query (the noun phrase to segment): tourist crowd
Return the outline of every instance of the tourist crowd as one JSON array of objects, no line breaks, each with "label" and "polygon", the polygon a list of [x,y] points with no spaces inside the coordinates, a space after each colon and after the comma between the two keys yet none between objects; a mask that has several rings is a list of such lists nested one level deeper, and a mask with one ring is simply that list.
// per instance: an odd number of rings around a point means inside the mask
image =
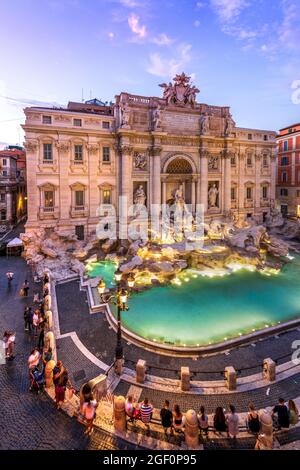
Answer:
[{"label": "tourist crowd", "polygon": [[[249,404],[246,422],[247,431],[251,434],[257,436],[256,449],[272,448],[273,442],[273,432],[277,430],[286,429],[293,425],[297,424],[299,420],[299,412],[295,403],[293,400],[289,400],[286,406],[284,399],[280,398],[277,405],[273,409],[271,413],[266,410],[259,412],[257,411],[253,403]],[[213,422],[211,427],[209,424],[209,418],[205,411],[204,406],[200,406],[199,412],[197,416],[200,436],[204,435],[207,439],[210,430],[220,435],[225,435],[234,439],[238,436],[240,429],[240,418],[233,404],[229,406],[227,411],[221,407],[217,407],[213,416]],[[177,403],[171,411],[169,401],[166,400],[160,412],[160,419],[165,435],[184,432],[186,424],[186,417],[181,411]],[[133,422],[138,419],[144,424],[149,431],[154,408],[146,397],[141,403],[134,403],[132,396],[128,396],[125,405],[125,410],[129,421]]]}]

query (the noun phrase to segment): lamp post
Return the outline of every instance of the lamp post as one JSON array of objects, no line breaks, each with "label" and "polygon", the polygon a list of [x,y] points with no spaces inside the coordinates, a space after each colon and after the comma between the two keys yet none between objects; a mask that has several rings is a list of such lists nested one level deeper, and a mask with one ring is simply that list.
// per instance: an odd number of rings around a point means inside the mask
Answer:
[{"label": "lamp post", "polygon": [[[116,293],[105,296],[105,283],[103,279],[99,282],[98,286],[98,290],[100,297],[103,302],[107,303],[111,301],[117,306],[117,342],[115,352],[115,360],[116,370],[118,369],[120,371],[122,367],[117,365],[123,361],[122,331],[121,328],[121,312],[130,310],[127,304],[129,295],[128,291],[123,287],[124,282],[122,282],[123,273],[118,269],[114,274],[117,285]],[[127,278],[127,284],[129,288],[133,287],[135,282],[133,274]]]}]

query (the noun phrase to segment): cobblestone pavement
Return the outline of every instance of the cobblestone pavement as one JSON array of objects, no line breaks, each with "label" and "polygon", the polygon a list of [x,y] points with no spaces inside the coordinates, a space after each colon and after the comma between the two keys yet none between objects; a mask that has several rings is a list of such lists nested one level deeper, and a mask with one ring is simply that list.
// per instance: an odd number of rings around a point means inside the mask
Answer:
[{"label": "cobblestone pavement", "polygon": [[[190,371],[195,373],[194,380],[220,380],[225,367],[232,364],[242,377],[261,372],[263,360],[268,357],[278,360],[278,364],[290,361],[292,352],[291,346],[294,340],[300,339],[300,330],[295,330],[282,333],[276,337],[255,341],[255,346],[249,345],[236,348],[226,353],[221,353],[204,357],[192,358],[177,358],[154,353],[124,342],[124,355],[126,359],[126,366],[134,369],[138,358],[147,360],[148,371],[150,374],[175,379],[179,378],[180,366],[190,366]],[[113,362],[116,337],[114,330],[110,328],[105,316],[101,312],[90,315],[85,292],[79,292],[79,280],[56,286],[61,334],[76,331],[81,341],[94,355],[109,365]]]},{"label": "cobblestone pavement", "polygon": [[[0,365],[0,407],[1,411],[0,442],[0,449],[131,449],[135,447],[121,440],[99,430],[95,430],[90,439],[84,436],[82,427],[77,421],[58,411],[54,407],[53,402],[44,394],[37,395],[28,391],[29,385],[27,370],[27,359],[31,350],[35,345],[36,340],[28,335],[23,328],[23,310],[25,305],[31,305],[34,287],[39,287],[33,285],[29,271],[23,259],[15,257],[8,258],[0,257],[0,330],[2,335],[5,329],[16,330],[16,358],[5,365]],[[26,276],[31,283],[30,296],[26,299],[19,297],[19,290]],[[5,274],[9,268],[16,274],[10,290],[8,290]]]}]

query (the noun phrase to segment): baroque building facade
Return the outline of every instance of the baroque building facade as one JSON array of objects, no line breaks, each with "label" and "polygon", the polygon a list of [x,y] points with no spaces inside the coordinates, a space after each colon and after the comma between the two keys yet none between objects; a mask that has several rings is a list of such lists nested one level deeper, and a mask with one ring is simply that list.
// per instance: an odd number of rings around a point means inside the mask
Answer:
[{"label": "baroque building facade", "polygon": [[69,103],[66,108],[43,108],[33,107],[25,109],[26,121],[24,125],[28,172],[28,213],[27,230],[43,227],[51,229],[56,227],[77,234],[80,239],[94,231],[99,220],[98,204],[113,204],[119,216],[119,196],[126,196],[129,206],[134,203],[144,203],[151,215],[152,206],[172,202],[178,190],[194,214],[197,204],[203,204],[206,220],[230,218],[241,219],[252,217],[260,223],[269,212],[275,198],[276,170],[276,132],[236,127],[228,107],[214,106],[198,103],[195,95],[200,91],[190,84],[190,76],[176,75],[172,83],[159,85],[163,88],[163,98],[139,96],[123,92],[115,97],[115,104],[106,105],[94,99],[83,103]]}]

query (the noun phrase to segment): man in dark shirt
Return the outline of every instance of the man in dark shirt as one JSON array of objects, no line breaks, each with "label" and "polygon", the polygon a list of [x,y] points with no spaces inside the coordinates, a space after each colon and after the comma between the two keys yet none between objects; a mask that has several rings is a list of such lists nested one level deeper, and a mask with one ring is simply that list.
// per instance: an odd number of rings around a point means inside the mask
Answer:
[{"label": "man in dark shirt", "polygon": [[286,406],[283,398],[279,398],[279,404],[274,407],[273,412],[273,416],[277,414],[278,424],[279,428],[289,428],[289,412],[287,406]]},{"label": "man in dark shirt", "polygon": [[170,427],[170,434],[173,435],[173,430],[172,425],[173,419],[173,415],[169,408],[170,405],[168,400],[166,400],[163,407],[160,412],[161,422],[161,423],[164,428],[165,435],[167,435],[167,431]]}]

